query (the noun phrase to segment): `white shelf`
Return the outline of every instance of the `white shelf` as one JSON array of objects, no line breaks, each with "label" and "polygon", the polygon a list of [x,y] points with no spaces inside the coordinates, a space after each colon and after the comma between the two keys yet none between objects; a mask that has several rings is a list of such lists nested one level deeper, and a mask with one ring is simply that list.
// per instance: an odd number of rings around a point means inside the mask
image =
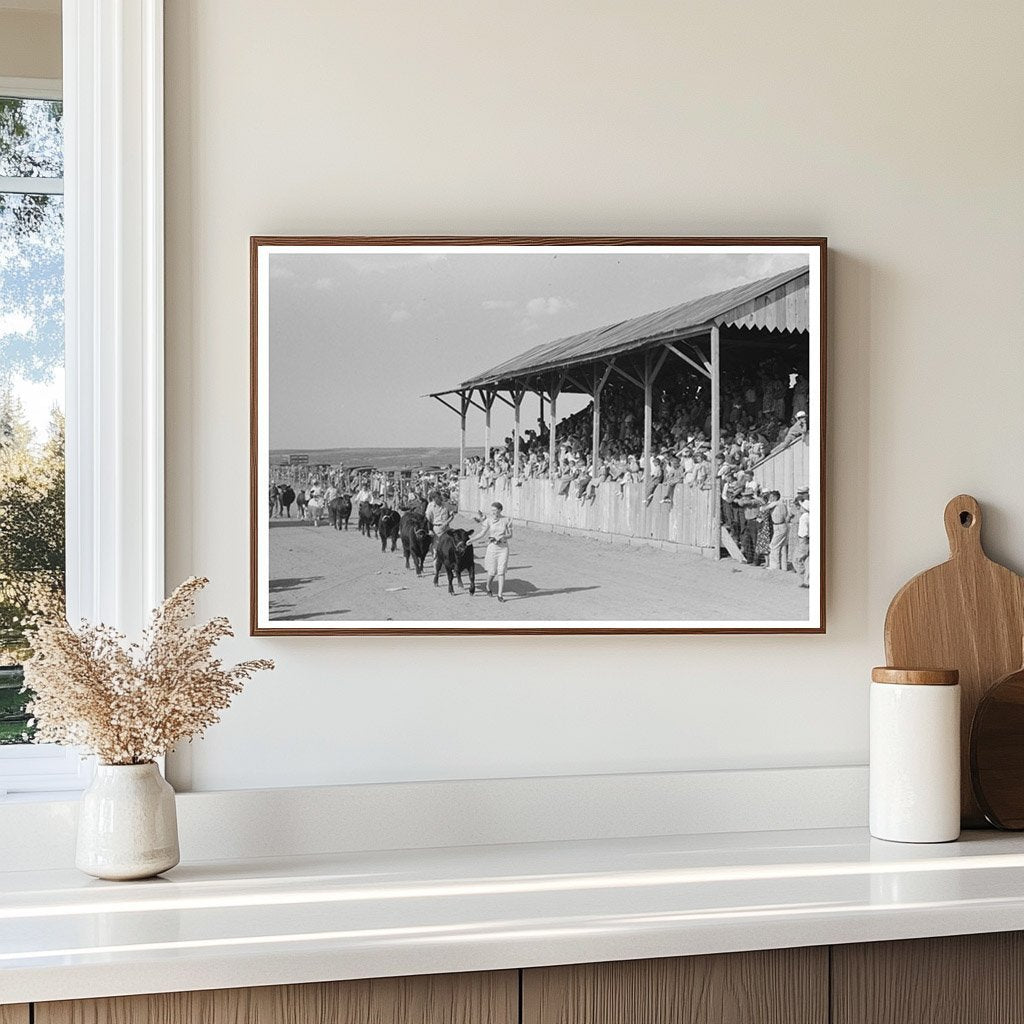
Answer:
[{"label": "white shelf", "polygon": [[967,833],[958,844],[904,846],[872,841],[862,829],[843,829],[534,843],[184,864],[155,881],[121,884],[92,881],[71,870],[0,872],[0,1003],[516,967],[1024,929],[1024,837],[992,832]]}]

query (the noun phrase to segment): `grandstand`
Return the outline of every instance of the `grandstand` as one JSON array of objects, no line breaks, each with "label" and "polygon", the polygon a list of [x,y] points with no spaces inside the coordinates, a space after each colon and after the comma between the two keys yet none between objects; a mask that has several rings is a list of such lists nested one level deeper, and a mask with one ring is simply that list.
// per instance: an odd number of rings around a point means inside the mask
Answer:
[{"label": "grandstand", "polygon": [[[627,320],[542,344],[431,397],[450,408],[460,419],[460,467],[466,467],[468,421],[472,409],[483,413],[484,463],[492,460],[491,415],[496,400],[507,404],[515,413],[508,476],[482,488],[507,494],[513,516],[564,528],[567,516],[538,491],[539,480],[522,480],[524,446],[536,449],[536,443],[521,438],[521,411],[526,395],[537,395],[547,435],[547,464],[553,477],[559,464],[559,445],[583,431],[590,479],[602,479],[602,450],[623,440],[633,419],[638,420],[635,456],[641,478],[631,481],[628,509],[615,507],[606,494],[590,508],[569,517],[587,534],[625,535],[646,541],[678,543],[718,558],[723,541],[721,501],[717,500],[720,472],[729,462],[725,443],[736,438],[739,424],[754,420],[760,437],[768,427],[757,419],[768,407],[767,387],[742,382],[774,376],[783,430],[793,409],[794,381],[810,378],[810,271],[803,267]],[[652,455],[673,445],[665,410],[692,427],[700,445],[706,444],[705,496],[687,493],[688,482],[670,510],[651,508]],[[754,479],[788,497],[810,482],[810,437],[782,442],[775,436],[753,470]],[[559,423],[558,398],[567,393],[590,396],[591,404],[584,412]],[[471,506],[485,497],[471,480],[462,480],[462,501]],[[743,396],[754,393],[748,410]]]}]

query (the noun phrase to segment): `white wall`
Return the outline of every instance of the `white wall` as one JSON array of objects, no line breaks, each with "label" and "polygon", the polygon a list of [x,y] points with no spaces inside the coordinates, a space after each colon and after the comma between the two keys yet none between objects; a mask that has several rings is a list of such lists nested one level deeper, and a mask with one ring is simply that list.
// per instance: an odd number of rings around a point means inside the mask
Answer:
[{"label": "white wall", "polygon": [[1022,135],[1024,4],[953,2],[555,2],[265,0],[167,0],[168,320],[168,582],[198,571],[214,580],[204,611],[225,611],[243,632],[247,617],[247,238],[257,233],[827,234],[831,241],[829,448],[829,630],[824,637],[239,639],[229,653],[276,657],[278,671],[254,683],[191,756],[196,789],[559,773],[860,763],[865,760],[868,669],[882,658],[881,629],[888,598],[910,574],[946,557],[941,509],[952,494],[972,491],[985,506],[990,554],[1024,570],[1024,406],[1020,394],[1024,363],[1024,139]]},{"label": "white wall", "polygon": [[4,0],[0,0],[0,77],[58,79],[62,78],[61,24],[59,0],[55,0],[38,10],[22,10]]}]

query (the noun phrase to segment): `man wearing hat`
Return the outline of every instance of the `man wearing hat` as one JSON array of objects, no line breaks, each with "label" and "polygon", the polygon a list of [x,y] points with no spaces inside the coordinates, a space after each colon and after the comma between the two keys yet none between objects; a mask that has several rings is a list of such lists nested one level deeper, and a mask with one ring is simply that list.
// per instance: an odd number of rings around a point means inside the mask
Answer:
[{"label": "man wearing hat", "polygon": [[742,471],[737,471],[730,463],[725,463],[718,474],[722,480],[720,496],[721,500],[721,514],[722,524],[738,543],[740,542],[741,512],[735,501],[743,494],[745,476]]},{"label": "man wearing hat", "polygon": [[[794,498],[788,502],[788,520],[787,539],[788,557],[793,566],[794,570],[798,571],[796,561],[799,544],[799,539],[798,535],[800,518],[803,512],[802,503],[809,499],[809,487],[801,487],[797,492]],[[782,565],[783,569],[789,568],[784,560]]]},{"label": "man wearing hat", "polygon": [[741,510],[739,518],[740,534],[738,542],[745,560],[752,565],[755,561],[758,526],[758,516],[762,507],[763,503],[760,497],[758,484],[752,479],[744,483],[743,494],[735,501]]},{"label": "man wearing hat", "polygon": [[773,503],[770,510],[771,530],[771,535],[768,564],[770,569],[784,571],[788,568],[789,546],[789,531],[788,526],[789,510],[784,500],[778,500]]},{"label": "man wearing hat", "polygon": [[784,440],[783,444],[789,444],[798,439],[802,438],[806,435],[808,428],[806,412],[800,410],[793,416],[793,421],[786,434]]},{"label": "man wearing hat", "polygon": [[457,503],[448,499],[447,494],[436,488],[429,493],[429,503],[426,508],[425,517],[433,535],[435,570],[440,563],[440,537],[449,530],[458,510]]},{"label": "man wearing hat", "polygon": [[798,521],[798,529],[797,550],[794,559],[794,568],[802,577],[801,588],[809,588],[810,520],[810,502],[805,498],[799,502],[801,511]]}]

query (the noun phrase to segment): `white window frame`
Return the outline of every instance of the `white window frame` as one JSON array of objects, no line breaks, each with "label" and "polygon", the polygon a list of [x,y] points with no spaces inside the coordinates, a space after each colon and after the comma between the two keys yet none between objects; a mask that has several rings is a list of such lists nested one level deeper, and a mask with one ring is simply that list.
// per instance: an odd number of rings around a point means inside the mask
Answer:
[{"label": "white window frame", "polygon": [[[40,79],[0,76],[0,97],[9,98],[60,101],[62,97],[62,82],[56,79]],[[44,177],[8,177],[0,175],[0,192],[28,194],[64,194],[64,178]]]},{"label": "white window frame", "polygon": [[[85,618],[113,625],[131,635],[139,634],[149,611],[164,597],[163,200],[163,0],[63,0],[63,83],[34,82],[64,100],[65,236],[66,497],[67,599],[69,620]],[[91,777],[92,762],[59,747],[25,745],[0,749],[0,793],[58,793],[83,788]]]}]

